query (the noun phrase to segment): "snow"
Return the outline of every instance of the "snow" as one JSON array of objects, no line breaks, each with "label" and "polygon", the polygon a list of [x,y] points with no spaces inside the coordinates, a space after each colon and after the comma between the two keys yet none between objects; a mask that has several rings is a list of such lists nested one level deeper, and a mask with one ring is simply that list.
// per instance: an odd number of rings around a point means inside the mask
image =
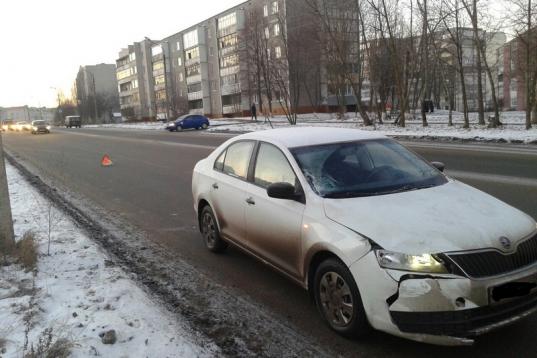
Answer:
[{"label": "snow", "polygon": [[[21,177],[14,167],[7,165],[10,194],[17,241],[28,231],[33,231],[38,241],[39,256],[37,268],[34,272],[26,272],[17,264],[0,268],[0,357],[20,357],[29,352],[31,346],[37,347],[39,339],[47,329],[52,329],[53,339],[66,339],[72,343],[71,353],[73,357],[101,356],[108,357],[137,356],[174,357],[206,357],[218,355],[216,346],[197,334],[185,323],[178,320],[164,308],[154,301],[132,281],[124,271],[112,262],[96,243],[92,242],[70,219],[56,209]],[[104,345],[99,335],[113,329],[117,334],[117,343]],[[51,223],[50,255],[47,255],[49,218]],[[26,334],[29,342],[25,347]]]},{"label": "snow", "polygon": [[[529,130],[525,130],[525,112],[515,111],[501,113],[501,120],[504,125],[499,128],[494,129],[478,123],[477,113],[469,113],[470,129],[463,128],[463,114],[459,112],[452,112],[454,126],[448,126],[448,110],[438,110],[433,113],[427,113],[428,127],[422,127],[420,113],[416,112],[415,119],[407,119],[405,128],[394,125],[388,120],[383,124],[377,123],[373,126],[363,126],[361,119],[357,118],[356,113],[347,113],[344,119],[338,119],[335,113],[315,113],[298,115],[297,128],[306,126],[323,127],[356,128],[375,132],[380,135],[395,136],[399,138],[448,139],[479,141],[498,141],[518,143],[537,143],[537,126]],[[286,117],[279,115],[270,119],[272,125],[262,116],[258,116],[258,121],[252,121],[250,117],[226,118],[210,119],[211,126],[207,131],[211,133],[220,132],[238,133],[251,132],[276,128],[289,127]],[[132,123],[91,125],[85,126],[91,128],[114,128],[148,130],[164,130],[165,124],[157,122],[145,122],[141,123]]]}]

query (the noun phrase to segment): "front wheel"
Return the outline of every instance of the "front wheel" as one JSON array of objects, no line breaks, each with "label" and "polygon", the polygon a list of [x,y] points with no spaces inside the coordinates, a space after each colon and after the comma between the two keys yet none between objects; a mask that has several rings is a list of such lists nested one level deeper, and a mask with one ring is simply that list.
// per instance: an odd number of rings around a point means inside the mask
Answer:
[{"label": "front wheel", "polygon": [[357,337],[362,336],[371,330],[370,326],[367,319],[358,288],[353,277],[348,268],[337,259],[327,259],[319,265],[314,278],[314,294],[316,305],[324,320],[333,330],[346,337]]},{"label": "front wheel", "polygon": [[208,128],[208,124],[207,123],[203,123],[202,128],[203,129],[207,129]]},{"label": "front wheel", "polygon": [[200,226],[201,232],[207,247],[210,251],[217,253],[222,252],[227,248],[228,244],[221,239],[216,219],[211,207],[207,205],[202,210],[200,217]]}]

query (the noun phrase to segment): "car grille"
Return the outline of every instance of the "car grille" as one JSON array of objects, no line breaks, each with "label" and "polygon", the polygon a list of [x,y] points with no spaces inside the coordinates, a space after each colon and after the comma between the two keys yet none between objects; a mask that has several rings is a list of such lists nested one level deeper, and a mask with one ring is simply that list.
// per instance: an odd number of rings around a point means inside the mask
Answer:
[{"label": "car grille", "polygon": [[471,253],[455,254],[446,255],[454,262],[469,276],[475,278],[494,276],[518,270],[537,262],[537,234],[518,245],[517,251],[511,254],[503,254],[495,250],[484,251]]}]

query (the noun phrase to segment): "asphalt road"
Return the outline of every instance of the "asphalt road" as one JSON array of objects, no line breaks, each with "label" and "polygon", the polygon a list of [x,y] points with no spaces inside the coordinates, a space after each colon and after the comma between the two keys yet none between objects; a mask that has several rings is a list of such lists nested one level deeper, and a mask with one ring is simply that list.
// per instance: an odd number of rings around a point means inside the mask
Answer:
[{"label": "asphalt road", "polygon": [[[234,249],[230,249],[225,255],[214,255],[206,251],[197,229],[191,194],[191,181],[192,169],[196,162],[231,136],[198,132],[169,133],[165,132],[109,129],[56,129],[49,135],[32,136],[26,133],[7,133],[3,140],[8,151],[36,168],[51,181],[66,187],[139,228],[151,239],[168,248],[180,258],[186,261],[221,284],[236,288],[281,316],[325,347],[329,347],[338,356],[415,356],[419,354],[433,354],[437,356],[536,356],[537,342],[533,337],[537,329],[537,316],[480,338],[474,347],[454,348],[436,347],[407,341],[376,332],[361,341],[353,341],[342,338],[329,331],[321,322],[315,308],[304,291],[262,264]],[[445,162],[448,172],[455,177],[495,196],[537,218],[537,149],[526,146],[420,143],[404,143],[427,159]],[[103,154],[109,154],[114,164],[111,168],[101,168],[100,161]]]}]

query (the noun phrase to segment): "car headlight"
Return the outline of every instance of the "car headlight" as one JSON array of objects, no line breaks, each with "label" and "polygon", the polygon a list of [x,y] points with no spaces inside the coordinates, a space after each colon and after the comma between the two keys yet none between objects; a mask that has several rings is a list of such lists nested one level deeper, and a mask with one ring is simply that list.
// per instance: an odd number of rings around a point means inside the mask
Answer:
[{"label": "car headlight", "polygon": [[39,129],[38,128],[34,126],[34,127],[31,128],[35,131]]},{"label": "car headlight", "polygon": [[48,124],[46,127],[47,130],[50,130],[51,128],[50,124],[49,126]]},{"label": "car headlight", "polygon": [[448,271],[439,258],[432,254],[410,255],[400,253],[396,253],[384,250],[377,250],[376,255],[379,265],[384,268],[389,269],[417,272],[426,273],[448,273]]}]

